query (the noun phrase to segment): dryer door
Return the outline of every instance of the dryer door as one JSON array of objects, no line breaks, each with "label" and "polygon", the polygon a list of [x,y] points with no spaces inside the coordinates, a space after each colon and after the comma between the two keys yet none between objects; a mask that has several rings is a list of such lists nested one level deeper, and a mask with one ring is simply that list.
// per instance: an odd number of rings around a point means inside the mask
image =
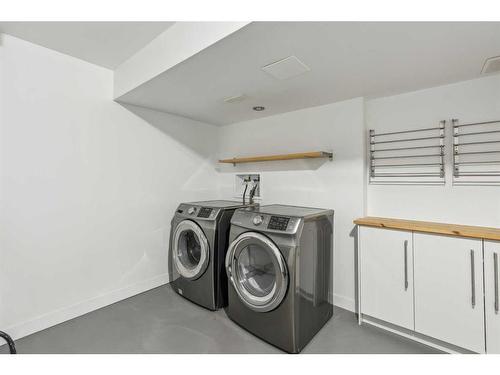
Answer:
[{"label": "dryer door", "polygon": [[185,278],[190,280],[194,280],[200,277],[205,271],[208,265],[209,259],[209,247],[207,238],[200,227],[192,221],[188,220],[184,220],[177,225],[173,237],[172,258],[176,268],[180,275]]},{"label": "dryer door", "polygon": [[226,268],[228,276],[238,295],[241,300],[246,306],[255,311],[264,312],[270,311],[278,307],[285,296],[288,286],[288,273],[286,264],[281,253],[276,245],[268,238],[261,234],[253,232],[247,232],[242,234],[231,243],[226,258]]}]

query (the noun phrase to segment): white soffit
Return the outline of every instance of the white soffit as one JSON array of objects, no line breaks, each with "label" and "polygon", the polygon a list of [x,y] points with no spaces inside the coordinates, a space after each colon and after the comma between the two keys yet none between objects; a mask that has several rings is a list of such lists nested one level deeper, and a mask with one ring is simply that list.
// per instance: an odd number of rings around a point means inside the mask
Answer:
[{"label": "white soffit", "polygon": [[282,80],[294,77],[308,72],[311,69],[301,61],[295,56],[290,56],[288,57],[263,67],[261,69],[276,79]]},{"label": "white soffit", "polygon": [[114,97],[118,98],[166,72],[194,56],[202,52],[212,45],[216,43],[249,24],[249,22],[177,22],[171,27],[162,33],[114,70]]},{"label": "white soffit", "polygon": [[5,33],[54,50],[86,61],[106,68],[113,69],[123,62],[164,31],[172,26],[175,22],[0,22],[0,32]]}]

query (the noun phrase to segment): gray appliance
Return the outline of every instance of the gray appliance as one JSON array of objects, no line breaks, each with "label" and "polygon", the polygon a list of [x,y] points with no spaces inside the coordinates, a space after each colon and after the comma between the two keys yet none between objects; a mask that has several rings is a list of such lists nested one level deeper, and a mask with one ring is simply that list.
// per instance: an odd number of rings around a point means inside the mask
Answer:
[{"label": "gray appliance", "polygon": [[300,352],[333,314],[333,307],[329,300],[332,283],[333,255],[333,234],[334,212],[330,210],[280,205],[270,205],[236,210],[231,220],[230,243],[226,257],[225,265],[229,280],[227,313],[228,317],[253,334],[273,345],[287,352],[296,353]]},{"label": "gray appliance", "polygon": [[171,222],[169,253],[169,269],[172,280],[170,284],[174,291],[193,302],[210,310],[216,310],[227,305],[227,276],[224,269],[224,261],[227,248],[230,225],[230,220],[236,208],[249,207],[238,202],[222,200],[215,200],[180,204]]}]

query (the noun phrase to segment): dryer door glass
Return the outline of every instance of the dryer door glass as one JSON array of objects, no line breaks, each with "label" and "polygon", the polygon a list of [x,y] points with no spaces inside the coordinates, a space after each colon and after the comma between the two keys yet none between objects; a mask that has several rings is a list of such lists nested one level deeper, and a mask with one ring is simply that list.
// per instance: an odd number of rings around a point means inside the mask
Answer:
[{"label": "dryer door glass", "polygon": [[270,239],[259,233],[247,232],[238,237],[231,245],[228,251],[226,262],[231,282],[240,298],[245,304],[253,310],[263,312],[272,310],[278,306],[285,296],[288,284],[288,276],[286,264],[278,248]]},{"label": "dryer door glass", "polygon": [[173,237],[173,260],[177,270],[182,277],[192,280],[199,278],[203,274],[207,267],[209,258],[209,248],[207,239],[200,227],[195,223],[186,219],[177,225]]},{"label": "dryer door glass", "polygon": [[237,263],[238,269],[239,280],[242,285],[252,296],[263,297],[270,295],[276,287],[276,269],[271,255],[266,249],[256,244],[249,244],[241,250]]}]

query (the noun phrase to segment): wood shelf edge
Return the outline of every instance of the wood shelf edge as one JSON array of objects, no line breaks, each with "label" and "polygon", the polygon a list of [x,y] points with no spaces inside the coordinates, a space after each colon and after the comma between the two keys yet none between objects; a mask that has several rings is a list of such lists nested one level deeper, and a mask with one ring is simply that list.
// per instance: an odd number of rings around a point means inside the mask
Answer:
[{"label": "wood shelf edge", "polygon": [[249,157],[243,157],[228,159],[223,159],[219,160],[219,163],[239,164],[240,163],[262,162],[269,161],[293,160],[298,159],[307,159],[326,158],[333,159],[333,153],[324,151],[312,151],[314,152],[292,153],[286,154],[268,155]]}]

